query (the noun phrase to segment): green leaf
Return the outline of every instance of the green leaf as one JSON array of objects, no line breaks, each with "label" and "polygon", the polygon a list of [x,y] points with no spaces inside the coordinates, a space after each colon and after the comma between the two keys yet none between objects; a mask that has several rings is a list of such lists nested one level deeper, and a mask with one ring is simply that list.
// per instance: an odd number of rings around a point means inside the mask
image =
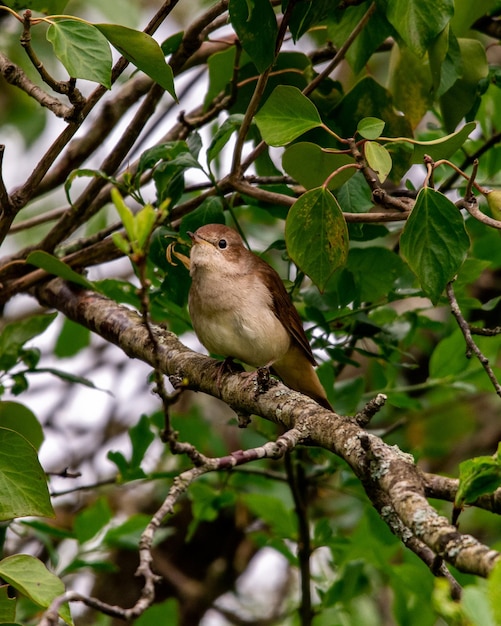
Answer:
[{"label": "green leaf", "polygon": [[272,65],[275,58],[275,44],[278,31],[276,16],[269,0],[230,0],[229,5],[230,20],[243,48],[251,58],[258,71],[262,73]]},{"label": "green leaf", "polygon": [[488,75],[488,66],[484,44],[474,39],[457,39],[460,51],[462,71],[461,76],[454,84],[440,99],[440,106],[443,116],[446,129],[453,130],[463,117],[469,113],[476,103],[478,96],[478,83]]},{"label": "green leaf", "polygon": [[199,481],[192,484],[188,492],[188,496],[192,502],[192,509],[193,519],[189,527],[188,533],[186,541],[190,541],[200,522],[205,521],[212,521],[216,519],[224,508],[234,505],[235,499],[235,495],[229,491],[221,491],[214,489],[207,481]]},{"label": "green leaf", "polygon": [[256,122],[264,140],[271,146],[282,146],[292,141],[307,131],[322,125],[320,116],[314,104],[295,87],[286,85],[279,85],[272,93],[255,117]]},{"label": "green leaf", "polygon": [[8,592],[8,585],[3,583],[0,587],[0,624],[4,625],[7,624],[13,624],[15,620],[16,610],[16,605],[17,603],[16,598],[9,597]]},{"label": "green leaf", "polygon": [[357,130],[360,135],[366,139],[374,140],[381,136],[385,125],[384,121],[374,117],[369,117],[361,120],[357,126]]},{"label": "green leaf", "polygon": [[209,108],[213,100],[222,92],[226,91],[233,78],[236,53],[236,46],[229,46],[228,48],[210,55],[207,62],[208,68],[208,85],[207,92],[204,98],[204,105],[206,111]]},{"label": "green leaf", "polygon": [[101,24],[94,25],[114,47],[129,61],[155,81],[177,101],[175,90],[172,68],[166,63],[164,55],[160,46],[149,34],[116,24]]},{"label": "green leaf", "polygon": [[493,493],[497,488],[501,486],[501,465],[498,457],[482,456],[467,460],[459,464],[459,484],[455,499],[455,506],[459,508],[464,504],[470,504],[483,495]]},{"label": "green leaf", "polygon": [[0,368],[5,371],[11,368],[17,361],[24,345],[28,341],[44,332],[57,316],[57,312],[46,315],[39,315],[18,321],[6,324],[0,335]]},{"label": "green leaf", "polygon": [[432,42],[446,26],[454,15],[454,0],[389,0],[387,4],[386,15],[389,21],[408,46],[418,55],[423,56]]},{"label": "green leaf", "polygon": [[483,0],[480,2],[455,2],[455,7],[454,16],[451,21],[452,28],[457,35],[462,35],[466,32],[470,32],[472,26],[479,17],[489,15],[499,8],[498,0]]},{"label": "green leaf", "polygon": [[457,329],[438,343],[432,352],[429,363],[429,375],[431,379],[454,378],[465,372],[471,364],[476,362],[467,358],[464,337],[461,331]]},{"label": "green leaf", "polygon": [[[330,175],[337,169],[354,161],[351,156],[337,153],[328,149],[321,148],[319,145],[307,142],[299,142],[291,145],[286,148],[282,157],[282,163],[285,171],[307,189],[321,186]],[[345,169],[331,179],[328,186],[329,189],[338,189],[358,171],[354,167]]]},{"label": "green leaf", "polygon": [[346,261],[348,250],[348,233],[346,223],[341,210],[334,196],[326,188],[320,187],[304,193],[294,204],[289,211],[286,222],[285,235],[288,253],[297,266],[308,275],[322,292],[329,279],[337,268],[341,267]]},{"label": "green leaf", "polygon": [[423,58],[417,55],[404,44],[393,46],[390,56],[390,63],[389,84],[396,109],[403,112],[414,130],[435,100],[432,85],[432,78],[428,57]]},{"label": "green leaf", "polygon": [[493,217],[497,220],[501,220],[501,190],[488,190],[485,194],[488,206],[491,212]]},{"label": "green leaf", "polygon": [[156,626],[160,624],[176,624],[180,623],[179,610],[178,602],[173,598],[170,599],[161,603],[151,606],[134,622],[135,626]]},{"label": "green leaf", "polygon": [[57,58],[62,62],[71,77],[85,79],[97,82],[110,89],[111,82],[112,57],[110,48],[106,39],[93,25],[72,19],[54,21],[47,30],[47,39],[52,45]]},{"label": "green leaf", "polygon": [[[141,536],[147,525],[151,522],[151,516],[146,514],[134,514],[121,524],[110,528],[106,533],[103,539],[103,544],[112,548],[117,548],[131,550],[138,550]],[[155,534],[154,545],[158,545],[159,541],[175,533],[174,528],[164,528],[158,530]]]},{"label": "green leaf", "polygon": [[184,35],[184,31],[179,31],[166,39],[162,42],[161,47],[162,52],[164,56],[174,53],[179,47],[183,39]]},{"label": "green leaf", "polygon": [[65,7],[68,3],[68,0],[7,0],[2,3],[16,11],[20,11],[24,9],[30,9],[39,12],[53,15],[62,13]]},{"label": "green leaf", "polygon": [[126,478],[129,470],[129,464],[124,455],[120,452],[110,450],[107,454],[107,458],[113,463],[115,464],[118,470],[122,477],[122,478]]},{"label": "green leaf", "polygon": [[[6,558],[0,561],[0,576],[13,587],[41,607],[48,608],[54,599],[63,594],[65,590],[63,582],[46,568],[40,560],[25,554],[18,554]],[[69,625],[73,625],[68,605],[64,604],[59,611],[60,617]]]},{"label": "green leaf", "polygon": [[140,249],[143,250],[146,243],[151,235],[151,234],[156,222],[157,214],[154,208],[151,204],[146,204],[135,216],[137,244]]},{"label": "green leaf", "polygon": [[[468,625],[477,626],[499,626],[500,622],[494,620],[493,614],[487,597],[484,589],[478,586],[467,585],[462,592],[461,603],[462,614]],[[499,588],[497,592],[499,596]],[[499,599],[497,603],[499,607]]]},{"label": "green leaf", "polygon": [[5,520],[32,515],[48,517],[54,517],[54,512],[50,502],[46,479],[35,449],[24,437],[10,429],[0,428],[0,493],[3,494],[0,500],[0,520]]},{"label": "green leaf", "polygon": [[194,158],[186,141],[173,141],[160,144],[146,150],[141,154],[138,165],[137,177],[148,170],[152,169],[163,161],[168,162],[185,167],[200,167],[200,164]]},{"label": "green leaf", "polygon": [[95,502],[88,506],[75,517],[74,526],[74,532],[79,543],[82,544],[88,541],[94,537],[109,523],[112,518],[112,512],[105,497],[100,497]]},{"label": "green leaf", "polygon": [[113,232],[111,238],[114,244],[124,255],[128,256],[131,252],[131,247],[129,241],[122,234],[118,232]]},{"label": "green leaf", "polygon": [[11,401],[0,402],[0,427],[12,430],[23,436],[37,451],[39,449],[44,439],[43,430],[38,420],[31,410],[22,404]]},{"label": "green leaf", "polygon": [[342,137],[352,137],[356,132],[360,120],[369,117],[374,117],[385,121],[385,137],[413,137],[411,126],[407,118],[395,110],[392,94],[370,76],[365,76],[345,95],[332,111],[328,118],[336,121],[336,130]]},{"label": "green leaf", "polygon": [[137,287],[126,281],[122,281],[114,279],[104,279],[97,282],[100,292],[107,297],[117,302],[129,304],[138,310],[141,308],[141,303],[137,294]]},{"label": "green leaf", "polygon": [[76,375],[69,372],[64,371],[54,368],[44,367],[40,367],[30,372],[32,374],[44,373],[48,373],[53,375],[57,377],[66,382],[80,384],[89,388],[98,390],[108,394],[108,395],[112,396],[114,394],[112,392],[97,386],[89,379],[85,377]]},{"label": "green leaf", "polygon": [[333,13],[334,5],[340,1],[333,2],[333,0],[317,0],[314,2],[298,2],[293,5],[292,13],[289,26],[290,30],[295,42],[312,27],[318,24]]},{"label": "green leaf", "polygon": [[207,150],[207,158],[208,164],[216,158],[227,143],[229,139],[234,132],[238,131],[242,123],[244,115],[240,114],[235,114],[229,116],[217,130],[214,134]]},{"label": "green leaf", "polygon": [[60,358],[65,358],[74,356],[89,345],[90,341],[90,330],[87,328],[65,317],[65,319],[54,348],[54,355]]},{"label": "green leaf", "polygon": [[401,238],[401,252],[406,259],[410,267],[419,280],[423,290],[433,303],[437,303],[448,282],[453,279],[465,259],[470,243],[461,214],[454,204],[442,194],[430,188],[424,188],[419,193],[414,208],[404,228]]},{"label": "green leaf", "polygon": [[75,179],[83,177],[101,178],[117,186],[117,181],[115,177],[110,176],[99,170],[95,170],[86,168],[81,169],[73,170],[68,176],[64,184],[64,188],[67,200],[72,207],[73,205],[70,194],[71,187]]},{"label": "green leaf", "polygon": [[[349,47],[346,53],[346,59],[352,68],[355,74],[359,74],[364,68],[372,55],[388,37],[394,37],[395,33],[388,21],[383,11],[383,3],[377,2],[376,10],[372,14],[364,27]],[[332,40],[337,49],[344,45],[350,35],[360,22],[364,18],[371,3],[362,1],[339,9],[334,11],[332,5],[326,20],[328,39]],[[308,4],[317,4],[313,2]]]},{"label": "green leaf", "polygon": [[[387,296],[395,287],[396,281],[402,274],[404,265],[400,257],[392,251],[382,247],[365,247],[363,248],[353,248],[349,253],[347,263],[347,269],[353,274],[359,293],[360,302],[375,302]],[[378,271],[373,271],[376,266]]]},{"label": "green leaf", "polygon": [[422,164],[425,154],[435,160],[448,158],[461,148],[469,136],[476,127],[476,122],[469,122],[458,131],[443,137],[429,141],[420,141],[409,138],[399,138],[398,141],[406,142],[412,145],[414,149],[412,156],[412,163],[418,164]]},{"label": "green leaf", "polygon": [[429,64],[433,83],[433,90],[435,98],[441,97],[456,81],[461,76],[462,68],[462,63],[460,49],[457,40],[449,26],[447,26],[431,45],[428,51]]},{"label": "green leaf", "polygon": [[490,605],[495,622],[497,625],[501,624],[501,604],[499,601],[499,591],[501,588],[501,565],[499,560],[489,575],[488,580],[488,596],[490,601]]},{"label": "green leaf", "polygon": [[294,513],[286,508],[285,504],[278,498],[267,494],[248,493],[241,495],[241,500],[258,518],[263,520],[270,528],[273,533],[282,538],[289,539],[296,538],[297,532]]},{"label": "green leaf", "polygon": [[199,207],[182,218],[181,224],[178,233],[188,241],[187,231],[193,232],[203,225],[213,223],[225,224],[225,217],[222,199],[213,195],[205,199]]},{"label": "green leaf", "polygon": [[112,187],[110,194],[113,202],[126,231],[128,239],[132,242],[136,240],[136,226],[133,213],[124,201],[118,189]]},{"label": "green leaf", "polygon": [[129,435],[132,446],[132,454],[130,464],[131,468],[140,467],[140,466],[144,458],[145,453],[155,438],[155,436],[151,429],[149,419],[143,414],[137,424],[129,429]]},{"label": "green leaf", "polygon": [[366,159],[369,166],[372,169],[376,172],[381,183],[385,181],[392,168],[392,159],[387,149],[376,142],[372,141],[367,141],[364,145],[364,150]]},{"label": "green leaf", "polygon": [[79,285],[90,290],[95,290],[95,286],[83,276],[75,271],[63,261],[44,251],[38,250],[29,254],[26,260],[27,263],[33,265],[42,269],[49,273]]}]

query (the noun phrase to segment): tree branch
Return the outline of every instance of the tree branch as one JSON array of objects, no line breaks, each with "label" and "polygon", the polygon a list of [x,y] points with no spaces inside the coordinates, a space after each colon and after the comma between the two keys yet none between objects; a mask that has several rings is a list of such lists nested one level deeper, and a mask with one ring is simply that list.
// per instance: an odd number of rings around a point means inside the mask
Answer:
[{"label": "tree branch", "polygon": [[487,576],[501,556],[468,535],[463,535],[431,506],[425,498],[425,482],[412,457],[394,446],[390,446],[374,435],[368,434],[352,420],[321,408],[312,400],[279,384],[259,394],[242,381],[239,374],[224,373],[217,381],[218,362],[193,352],[184,346],[173,333],[152,325],[152,330],[157,336],[158,350],[153,354],[154,348],[148,338],[148,333],[137,314],[95,293],[78,290],[58,278],[36,289],[36,294],[41,303],[58,309],[71,319],[98,333],[108,341],[117,345],[131,358],[138,358],[151,364],[157,363],[164,373],[186,379],[188,388],[198,390],[220,398],[237,411],[255,414],[293,430],[305,444],[320,446],[345,459],[364,486],[372,502],[371,491],[377,489],[385,493],[392,507],[402,524],[435,554],[462,571],[482,576]]}]

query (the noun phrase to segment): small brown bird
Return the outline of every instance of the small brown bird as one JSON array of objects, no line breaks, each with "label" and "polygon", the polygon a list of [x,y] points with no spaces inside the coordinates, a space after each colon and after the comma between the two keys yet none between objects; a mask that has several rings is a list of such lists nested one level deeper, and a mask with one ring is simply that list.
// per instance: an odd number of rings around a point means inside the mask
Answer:
[{"label": "small brown bird", "polygon": [[263,260],[245,247],[240,236],[235,230],[220,224],[209,224],[200,228],[194,233],[188,233],[193,243],[190,255],[190,271],[192,283],[189,295],[189,310],[194,329],[201,343],[211,352],[227,358],[232,357],[254,367],[271,367],[287,386],[311,397],[324,407],[332,410],[314,367],[315,361],[298,313],[293,305],[277,272]]}]

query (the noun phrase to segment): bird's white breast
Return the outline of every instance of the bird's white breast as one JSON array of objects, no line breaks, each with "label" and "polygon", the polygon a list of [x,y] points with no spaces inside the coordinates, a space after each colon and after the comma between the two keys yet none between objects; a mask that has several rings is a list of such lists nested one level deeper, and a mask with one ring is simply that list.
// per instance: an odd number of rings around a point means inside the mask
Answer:
[{"label": "bird's white breast", "polygon": [[[192,272],[193,282],[189,300],[190,315],[196,332],[200,340],[209,351],[225,357],[233,357],[255,367],[267,365],[283,357],[289,348],[290,342],[290,335],[273,312],[271,296],[267,287],[257,276],[251,273],[242,274],[236,267],[225,266],[223,273],[220,266],[215,267],[209,262],[203,264],[204,259],[195,257],[196,265]],[[204,254],[203,246],[196,246],[202,248],[200,252]]]}]

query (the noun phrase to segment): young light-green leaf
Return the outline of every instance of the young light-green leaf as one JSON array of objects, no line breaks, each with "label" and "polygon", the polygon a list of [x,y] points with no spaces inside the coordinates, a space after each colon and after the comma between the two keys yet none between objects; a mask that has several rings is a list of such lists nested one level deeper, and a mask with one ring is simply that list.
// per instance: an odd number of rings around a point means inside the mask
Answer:
[{"label": "young light-green leaf", "polygon": [[454,204],[442,194],[430,188],[424,188],[419,192],[416,203],[403,231],[400,242],[402,254],[406,259],[410,267],[419,280],[423,290],[433,303],[437,303],[448,282],[453,279],[465,259],[470,243],[461,214]]},{"label": "young light-green leaf", "polygon": [[113,202],[123,224],[129,241],[135,241],[137,236],[136,229],[136,225],[133,213],[124,201],[118,189],[112,187],[110,194]]},{"label": "young light-green leaf", "polygon": [[[12,586],[41,607],[48,608],[53,600],[65,592],[65,588],[62,580],[49,571],[40,560],[32,556],[24,554],[18,554],[7,557],[0,562],[0,576]],[[68,605],[64,604],[59,611],[59,615],[69,625],[73,625]]]},{"label": "young light-green leaf", "polygon": [[53,46],[56,56],[63,64],[71,77],[85,79],[97,82],[108,88],[111,88],[111,80],[112,58],[110,47],[105,37],[93,25],[75,20],[66,19],[54,21],[47,30],[47,39]]},{"label": "young light-green leaf", "polygon": [[15,431],[5,428],[0,428],[0,492],[3,496],[0,500],[0,520],[7,520],[32,515],[36,516],[53,517],[54,513],[50,501],[45,474],[39,462],[35,448],[25,438]]},{"label": "young light-green leaf", "polygon": [[327,282],[337,268],[341,267],[346,262],[348,251],[348,230],[343,214],[334,196],[325,188],[319,187],[303,194],[292,206],[286,220],[285,236],[288,253],[292,259],[303,272],[308,275],[321,291],[325,288]]},{"label": "young light-green leaf", "polygon": [[377,139],[382,133],[385,125],[384,121],[374,117],[368,117],[362,119],[357,126],[357,130],[361,136],[366,139],[373,140]]},{"label": "young light-green leaf", "polygon": [[392,160],[388,151],[385,147],[374,141],[367,141],[364,145],[364,151],[367,162],[370,168],[376,172],[381,183],[385,181],[392,168]]},{"label": "young light-green leaf", "polygon": [[115,24],[105,24],[101,23],[94,25],[114,47],[129,61],[155,81],[162,87],[177,101],[175,90],[172,68],[166,63],[164,55],[160,46],[151,36],[141,31]]},{"label": "young light-green leaf", "polygon": [[229,0],[229,13],[231,22],[237,34],[243,48],[251,58],[258,71],[261,73],[271,66],[275,58],[275,43],[278,30],[276,17],[269,0],[254,0],[250,2],[246,0]]},{"label": "young light-green leaf", "polygon": [[322,122],[319,114],[314,104],[295,87],[286,85],[280,85],[273,92],[255,117],[256,122],[263,138],[269,145],[276,146],[286,145],[307,131],[320,126]]}]

